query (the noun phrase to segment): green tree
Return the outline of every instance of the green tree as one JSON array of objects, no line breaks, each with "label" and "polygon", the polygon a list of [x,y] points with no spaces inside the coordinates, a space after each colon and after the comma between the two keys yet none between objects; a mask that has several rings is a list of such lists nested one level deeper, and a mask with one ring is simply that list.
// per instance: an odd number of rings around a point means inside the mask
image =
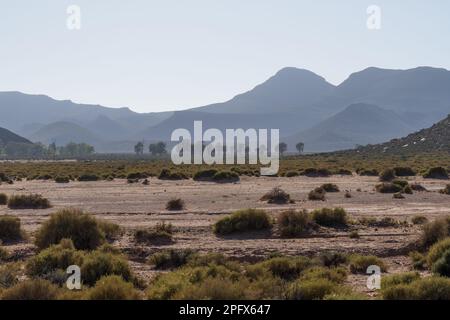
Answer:
[{"label": "green tree", "polygon": [[144,146],[143,142],[139,142],[134,146],[134,150],[137,155],[142,155],[144,152]]},{"label": "green tree", "polygon": [[304,150],[304,143],[302,142],[300,142],[296,144],[296,148],[299,153],[302,154]]},{"label": "green tree", "polygon": [[281,155],[283,155],[287,150],[287,144],[283,142],[278,145],[278,149]]},{"label": "green tree", "polygon": [[167,153],[166,148],[166,144],[163,142],[159,142],[155,144],[150,144],[149,147],[149,151],[152,155],[156,156],[157,155],[162,155]]}]

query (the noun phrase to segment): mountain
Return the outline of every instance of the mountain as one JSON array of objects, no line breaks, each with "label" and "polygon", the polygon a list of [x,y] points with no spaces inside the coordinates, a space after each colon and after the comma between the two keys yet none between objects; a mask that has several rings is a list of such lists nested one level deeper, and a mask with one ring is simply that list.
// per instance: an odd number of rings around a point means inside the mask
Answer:
[{"label": "mountain", "polygon": [[35,142],[40,142],[46,144],[54,143],[59,146],[64,145],[70,142],[80,143],[85,142],[94,145],[98,144],[101,140],[100,138],[95,135],[87,129],[80,126],[76,124],[69,122],[60,121],[49,124],[43,127],[33,134],[32,135],[32,140]]},{"label": "mountain", "polygon": [[403,138],[395,139],[385,143],[375,145],[371,145],[359,148],[355,151],[349,151],[354,152],[372,154],[370,153],[378,154],[382,153],[393,154],[418,153],[428,153],[438,151],[450,152],[450,114],[446,118],[440,121],[429,128],[410,134]]},{"label": "mountain", "polygon": [[0,127],[0,146],[4,146],[10,143],[11,143],[32,144],[32,142],[8,130]]},{"label": "mountain", "polygon": [[[328,95],[332,94],[335,88],[323,78],[307,70],[289,67],[281,70],[269,79],[248,92],[241,94],[226,102],[214,104],[194,109],[192,110],[197,111],[213,113],[260,114],[283,113],[297,113],[301,110],[306,108],[311,109],[310,107]],[[314,110],[306,110],[305,111],[311,112]]]},{"label": "mountain", "polygon": [[298,133],[282,140],[287,143],[290,150],[294,150],[296,144],[300,141],[304,143],[306,152],[325,152],[352,148],[356,145],[364,145],[370,143],[377,143],[407,134],[413,130],[410,126],[405,123],[402,118],[392,111],[383,109],[374,105],[360,103],[348,106],[347,108],[326,120],[305,131]]}]

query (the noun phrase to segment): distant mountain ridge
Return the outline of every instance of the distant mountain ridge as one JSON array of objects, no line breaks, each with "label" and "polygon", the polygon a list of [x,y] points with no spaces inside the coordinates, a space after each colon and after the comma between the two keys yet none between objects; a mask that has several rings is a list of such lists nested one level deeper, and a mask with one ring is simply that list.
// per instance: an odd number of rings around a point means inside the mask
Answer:
[{"label": "distant mountain ridge", "polygon": [[[28,95],[16,92],[0,92],[0,126],[16,132],[34,142],[62,140],[66,141],[69,137],[77,141],[84,139],[104,152],[132,152],[131,146],[139,140],[153,141],[158,140],[168,141],[173,130],[180,128],[192,128],[193,120],[203,120],[205,128],[270,128],[280,129],[281,139],[287,141],[291,150],[299,138],[305,140],[305,149],[319,152],[337,150],[356,144],[376,143],[428,127],[445,117],[450,111],[450,71],[443,69],[424,67],[405,70],[391,70],[371,67],[353,74],[338,86],[334,86],[321,77],[307,70],[294,68],[284,68],[256,87],[227,101],[183,111],[140,114],[125,108],[114,109],[96,105],[77,104],[70,101],[58,101],[42,95]],[[371,108],[375,118],[363,116],[364,108],[359,114],[357,108],[368,105],[375,106],[381,110]],[[72,123],[75,127],[53,125],[61,122]],[[375,117],[379,120],[379,129],[376,128]]]},{"label": "distant mountain ridge", "polygon": [[14,133],[9,130],[0,127],[0,147],[6,145],[10,143],[15,143],[32,144],[32,142]]}]

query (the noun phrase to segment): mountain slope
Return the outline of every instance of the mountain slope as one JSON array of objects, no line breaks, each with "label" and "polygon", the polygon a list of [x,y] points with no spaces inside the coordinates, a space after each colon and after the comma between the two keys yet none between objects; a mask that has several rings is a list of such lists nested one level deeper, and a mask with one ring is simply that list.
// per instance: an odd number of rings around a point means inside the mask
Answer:
[{"label": "mountain slope", "polygon": [[393,154],[416,153],[420,153],[438,151],[450,152],[450,114],[447,117],[429,128],[421,130],[399,139],[394,139],[388,142],[380,144],[362,147],[357,150],[351,152],[366,153],[375,153],[377,154],[382,153]]},{"label": "mountain slope", "polygon": [[3,146],[10,143],[17,143],[32,144],[32,142],[8,130],[0,127],[0,146]]},{"label": "mountain slope", "polygon": [[88,130],[76,124],[69,122],[65,122],[61,121],[59,122],[52,123],[43,127],[36,132],[32,136],[33,141],[37,142],[41,142],[45,144],[55,143],[59,146],[64,145],[70,142],[80,143],[85,142],[94,145],[94,146],[99,143],[100,139]]},{"label": "mountain slope", "polygon": [[295,144],[301,141],[305,143],[305,151],[310,152],[321,152],[352,148],[356,145],[363,145],[371,143],[377,143],[400,136],[407,134],[413,130],[397,115],[391,111],[383,109],[378,106],[360,103],[348,106],[345,110],[316,125],[310,129],[294,135],[282,140],[287,142],[291,150],[295,147]]}]

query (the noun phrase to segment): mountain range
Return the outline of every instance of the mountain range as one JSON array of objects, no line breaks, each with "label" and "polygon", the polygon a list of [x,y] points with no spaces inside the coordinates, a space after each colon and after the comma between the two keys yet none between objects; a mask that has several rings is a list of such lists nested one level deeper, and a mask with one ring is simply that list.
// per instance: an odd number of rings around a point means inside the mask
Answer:
[{"label": "mountain range", "polygon": [[446,117],[450,112],[450,71],[444,69],[425,67],[403,70],[391,70],[372,67],[352,74],[343,82],[336,86],[310,71],[296,68],[284,68],[269,79],[252,89],[236,96],[228,101],[177,112],[137,113],[127,108],[109,108],[97,105],[76,104],[71,101],[59,101],[43,95],[32,95],[16,92],[0,92],[0,126],[16,132],[34,142],[65,144],[69,141],[93,144],[98,152],[131,152],[136,141],[168,141],[173,130],[179,128],[192,129],[194,120],[202,120],[205,128],[217,128],[223,130],[227,128],[279,128],[282,141],[287,142],[289,151],[294,151],[296,142],[305,142],[305,152],[324,152],[352,148],[356,145],[375,144],[397,138],[430,126]]}]

